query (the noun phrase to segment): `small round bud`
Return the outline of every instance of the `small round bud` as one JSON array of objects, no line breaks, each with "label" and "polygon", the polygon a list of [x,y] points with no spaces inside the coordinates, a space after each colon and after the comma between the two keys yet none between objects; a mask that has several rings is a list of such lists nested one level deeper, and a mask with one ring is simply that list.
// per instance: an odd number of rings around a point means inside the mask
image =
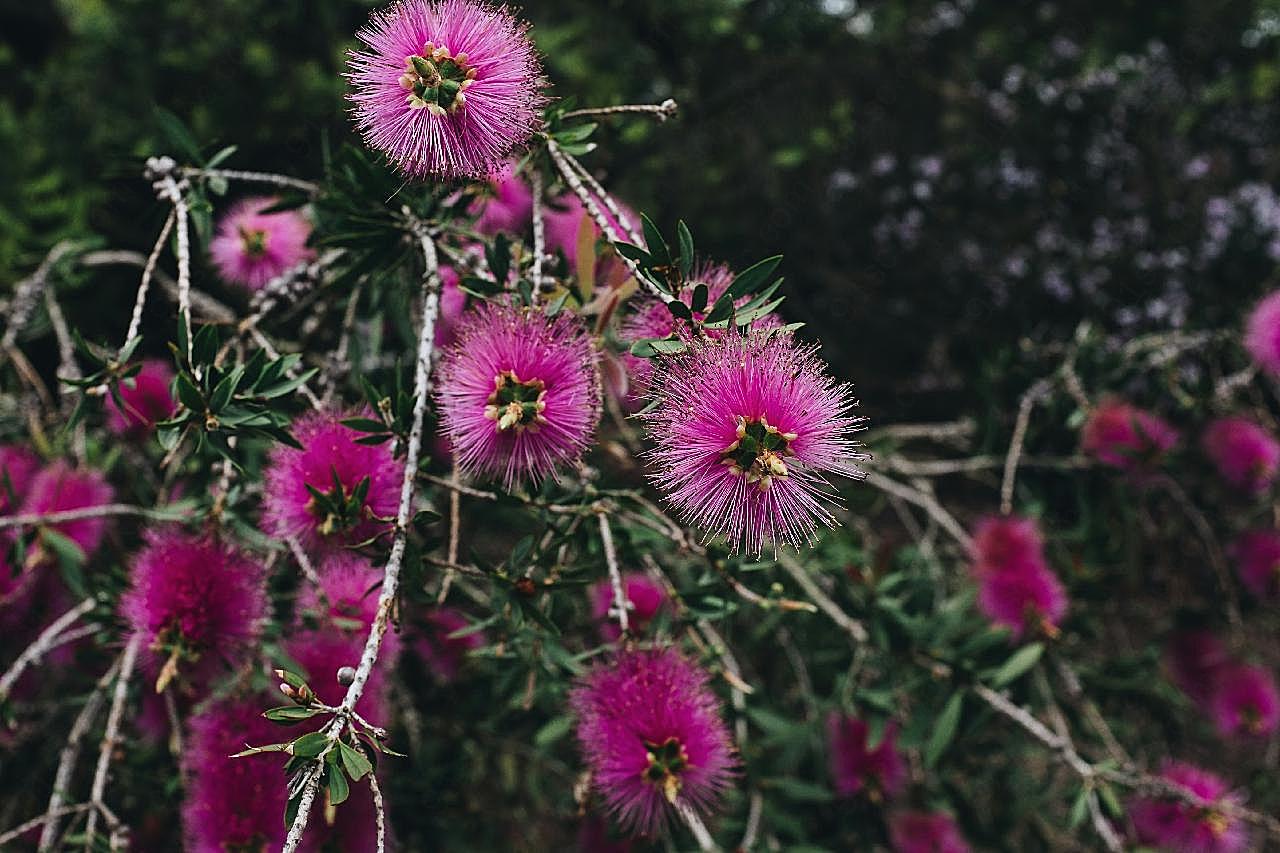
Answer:
[{"label": "small round bud", "polygon": [[336,675],[338,683],[343,686],[349,686],[354,682],[356,674],[355,668],[348,666],[343,666],[338,669]]},{"label": "small round bud", "polygon": [[532,597],[536,591],[535,583],[529,577],[522,577],[515,581],[514,586],[516,591],[525,597]]}]

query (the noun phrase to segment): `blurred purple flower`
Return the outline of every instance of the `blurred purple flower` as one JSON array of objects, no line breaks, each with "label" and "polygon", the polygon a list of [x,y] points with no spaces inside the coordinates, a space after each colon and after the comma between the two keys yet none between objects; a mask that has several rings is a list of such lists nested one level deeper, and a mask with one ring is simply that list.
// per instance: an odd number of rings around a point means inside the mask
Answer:
[{"label": "blurred purple flower", "polygon": [[1214,464],[1225,481],[1234,488],[1258,496],[1270,488],[1280,467],[1280,444],[1269,431],[1251,420],[1239,417],[1214,419],[1206,429],[1202,438],[1202,445],[1206,454]]},{"label": "blurred purple flower", "polygon": [[170,390],[170,385],[174,377],[174,372],[167,362],[157,359],[143,361],[140,371],[133,378],[120,383],[119,392],[125,406],[122,410],[116,403],[114,396],[107,395],[107,426],[114,433],[121,436],[131,436],[145,435],[153,430],[156,423],[172,416],[177,408]]},{"label": "blurred purple flower", "polygon": [[1228,815],[1221,808],[1222,803],[1239,804],[1239,798],[1229,792],[1226,782],[1212,773],[1187,764],[1172,762],[1165,766],[1159,776],[1201,799],[1203,804],[1197,805],[1177,800],[1140,797],[1130,801],[1129,812],[1139,841],[1170,853],[1237,853],[1247,848],[1249,841],[1246,827],[1239,820]]},{"label": "blurred purple flower", "polygon": [[889,820],[890,837],[895,853],[969,853],[970,848],[963,838],[953,818],[945,812],[904,811],[893,814]]},{"label": "blurred purple flower", "polygon": [[1280,693],[1270,672],[1258,666],[1232,664],[1218,668],[1212,680],[1212,691],[1208,703],[1208,709],[1220,733],[1226,736],[1263,736],[1271,734],[1280,722]]},{"label": "blurred purple flower", "polygon": [[853,797],[864,791],[874,803],[892,799],[902,792],[906,784],[907,766],[896,745],[897,723],[889,722],[885,727],[881,741],[872,749],[868,742],[870,731],[868,724],[863,720],[832,712],[826,719],[829,770],[837,793],[845,797]]},{"label": "blurred purple flower", "polygon": [[235,203],[219,221],[217,231],[209,246],[211,260],[224,280],[257,291],[292,267],[314,256],[306,245],[312,228],[304,214],[297,210],[289,210],[272,213],[261,213],[279,203],[279,199],[272,197],[250,197]]},{"label": "blurred purple flower", "polygon": [[1118,399],[1110,398],[1102,401],[1091,413],[1082,430],[1080,447],[1084,453],[1109,466],[1127,471],[1154,465],[1160,457],[1177,443],[1180,435],[1172,426],[1158,416]]},{"label": "blurred purple flower", "polygon": [[469,651],[483,646],[488,642],[483,631],[475,631],[459,637],[448,636],[469,627],[470,621],[459,611],[446,607],[438,607],[427,611],[424,617],[424,625],[413,647],[429,670],[442,683],[448,683],[455,679]]},{"label": "blurred purple flower", "polygon": [[[31,514],[42,515],[91,508],[111,503],[115,492],[99,471],[74,469],[65,461],[57,460],[39,472],[32,480],[19,514]],[[108,519],[104,517],[89,517],[47,526],[74,542],[86,556],[91,555],[99,546],[107,528]],[[38,546],[31,555],[35,562],[44,562],[49,556]]]},{"label": "blurred purple flower", "polygon": [[1258,598],[1273,599],[1280,596],[1280,531],[1267,529],[1246,531],[1237,536],[1229,550],[1236,565],[1236,572],[1244,586]]},{"label": "blurred purple flower", "polygon": [[[624,593],[633,607],[628,613],[630,630],[634,634],[642,634],[666,602],[666,593],[662,586],[646,574],[637,572],[625,574],[623,578]],[[602,637],[609,641],[616,641],[622,634],[616,620],[608,615],[614,601],[612,585],[607,578],[592,585],[590,592],[593,619],[597,622]]]}]

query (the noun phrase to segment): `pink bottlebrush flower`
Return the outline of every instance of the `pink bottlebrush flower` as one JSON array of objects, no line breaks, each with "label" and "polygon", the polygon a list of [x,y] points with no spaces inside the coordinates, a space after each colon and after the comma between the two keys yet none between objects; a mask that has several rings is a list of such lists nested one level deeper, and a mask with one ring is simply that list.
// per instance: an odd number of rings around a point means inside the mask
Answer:
[{"label": "pink bottlebrush flower", "polygon": [[240,664],[257,641],[267,613],[266,568],[225,543],[208,536],[195,536],[170,528],[148,533],[145,546],[133,557],[130,574],[130,589],[121,599],[120,612],[144,646],[144,666],[157,675],[158,693],[179,673],[189,683],[203,685],[220,672]]},{"label": "pink bottlebrush flower", "polygon": [[272,699],[256,695],[215,699],[187,721],[187,735],[182,756],[185,792],[182,814],[185,848],[192,853],[225,853],[229,850],[259,851],[281,848],[287,831],[282,819],[286,802],[286,787],[278,768],[280,761],[278,752],[237,758],[229,757],[249,747],[275,743],[290,737],[291,732],[263,718],[262,711],[272,705]]},{"label": "pink bottlebrush flower", "polygon": [[995,625],[1012,629],[1014,639],[1021,639],[1026,632],[1052,639],[1060,632],[1058,627],[1068,608],[1068,598],[1064,587],[1054,572],[1045,563],[1035,560],[1026,560],[1009,565],[1000,571],[986,572],[976,577],[979,585],[978,600],[979,609]]},{"label": "pink bottlebrush flower", "polygon": [[439,270],[441,285],[438,313],[434,337],[435,348],[442,350],[453,345],[457,338],[457,327],[465,311],[467,295],[460,287],[460,277],[457,271],[451,267],[442,266]]},{"label": "pink bottlebrush flower", "polygon": [[1230,792],[1226,782],[1214,774],[1184,763],[1171,762],[1166,765],[1159,776],[1199,798],[1203,804],[1194,804],[1175,799],[1146,797],[1134,798],[1129,805],[1129,814],[1135,827],[1138,841],[1170,853],[1237,853],[1247,848],[1249,841],[1247,828],[1242,822],[1222,811],[1222,803],[1239,804],[1239,798]]},{"label": "pink bottlebrush flower", "polygon": [[449,636],[470,626],[470,621],[459,611],[446,607],[437,607],[427,612],[424,617],[425,623],[415,644],[414,648],[428,669],[440,683],[448,683],[455,679],[469,651],[482,647],[488,642],[483,631],[471,632],[459,637]]},{"label": "pink bottlebrush flower", "polygon": [[907,811],[894,813],[889,820],[890,837],[895,853],[969,853],[970,849],[951,816],[944,812],[929,812]]},{"label": "pink bottlebrush flower", "polygon": [[1017,567],[1028,562],[1044,563],[1043,540],[1035,520],[1018,516],[999,517],[991,516],[979,520],[973,531],[973,568],[975,575]]},{"label": "pink bottlebrush flower", "polygon": [[[563,251],[571,269],[577,268],[580,262],[579,251],[584,244],[593,245],[604,236],[584,205],[575,193],[567,193],[544,209],[547,247],[549,252]],[[630,242],[628,230],[637,226],[641,220],[628,206],[619,203],[618,207],[621,218],[614,216],[603,202],[597,201],[597,207],[613,231],[625,241]]]},{"label": "pink bottlebrush flower", "polygon": [[1254,309],[1248,319],[1244,339],[1244,345],[1257,364],[1264,370],[1274,375],[1280,376],[1280,291],[1276,291],[1263,298]]},{"label": "pink bottlebrush flower", "polygon": [[279,199],[271,197],[250,197],[237,202],[220,218],[216,234],[208,246],[212,262],[224,280],[256,291],[301,262],[311,259],[315,254],[306,246],[312,228],[304,214],[296,209],[270,213],[261,213],[277,204]]},{"label": "pink bottlebrush flower", "polygon": [[454,449],[455,462],[464,473],[500,479],[508,491],[520,480],[540,480],[561,465],[576,461],[591,443],[601,410],[601,390],[591,339],[578,319],[566,311],[549,318],[540,311],[489,303],[479,305],[465,315],[459,327],[457,344],[445,353],[439,367],[436,396],[443,431]]},{"label": "pink bottlebrush flower", "polygon": [[[662,586],[647,575],[638,572],[625,574],[623,578],[624,592],[633,609],[628,610],[629,624],[632,633],[642,633],[666,602],[666,593]],[[615,618],[608,614],[614,603],[614,596],[611,583],[607,578],[593,585],[590,589],[593,619],[598,623],[601,635],[608,641],[616,641],[621,635],[621,630]]]},{"label": "pink bottlebrush flower", "polygon": [[1214,675],[1208,709],[1221,734],[1225,736],[1263,736],[1274,732],[1280,720],[1280,693],[1270,672],[1258,666],[1235,664],[1219,668]]},{"label": "pink bottlebrush flower", "polygon": [[[381,577],[365,558],[350,552],[336,552],[317,568],[321,589],[308,586],[298,599],[299,623],[285,640],[284,650],[302,669],[301,674],[323,702],[335,706],[342,701],[347,689],[336,678],[337,671],[344,666],[358,666],[377,608],[379,593],[374,589]],[[379,659],[382,664],[372,670],[356,710],[367,718],[377,720],[386,717],[386,675],[399,653],[399,636],[389,630],[384,636]]]},{"label": "pink bottlebrush flower", "polygon": [[1231,545],[1230,552],[1236,564],[1237,573],[1245,587],[1260,598],[1274,598],[1280,595],[1280,532],[1273,530],[1253,530],[1241,533]]},{"label": "pink bottlebrush flower", "polygon": [[1081,449],[1086,454],[1109,466],[1127,471],[1155,464],[1161,456],[1177,443],[1180,435],[1172,426],[1158,416],[1120,400],[1112,398],[1102,401],[1091,413],[1082,430]]},{"label": "pink bottlebrush flower", "polygon": [[737,763],[730,735],[720,715],[720,702],[709,687],[707,674],[672,648],[620,651],[608,664],[598,664],[580,679],[569,700],[578,719],[577,736],[594,784],[625,831],[652,836],[664,829],[677,807],[705,814],[711,810],[734,774]]},{"label": "pink bottlebrush flower", "polygon": [[530,187],[515,171],[511,164],[501,175],[490,181],[490,194],[481,201],[480,214],[475,226],[477,232],[487,235],[495,235],[500,232],[521,235],[532,222],[532,192]]},{"label": "pink bottlebrush flower", "polygon": [[[77,470],[64,461],[58,460],[46,467],[33,478],[19,514],[45,514],[91,508],[111,503],[115,492],[99,471]],[[91,555],[100,544],[107,527],[107,517],[93,517],[57,523],[50,527],[72,541],[87,555]]]},{"label": "pink bottlebrush flower", "polygon": [[[640,340],[666,338],[678,330],[688,328],[685,323],[677,319],[660,300],[646,300],[638,310],[630,315],[622,322],[619,333],[624,344],[629,345]],[[680,301],[691,307],[695,289],[698,284],[706,284],[708,292],[705,311],[691,312],[695,320],[700,321],[734,280],[734,274],[726,265],[704,264],[694,270],[689,282],[678,295]],[[641,396],[646,393],[654,367],[652,360],[637,357],[624,350],[622,358],[637,395]],[[752,326],[764,329],[776,327],[781,323],[774,315],[758,319]],[[723,333],[719,330],[707,330],[708,336],[718,337]],[[742,305],[751,300],[749,294],[736,303]]]},{"label": "pink bottlebrush flower", "polygon": [[[308,413],[293,424],[293,433],[303,449],[279,445],[272,450],[264,478],[263,527],[269,534],[283,538],[297,538],[306,548],[330,548],[362,542],[389,529],[387,520],[396,514],[402,474],[388,445],[367,445],[356,442],[364,435],[339,423],[347,415],[333,411]],[[323,496],[319,500],[311,489]]]},{"label": "pink bottlebrush flower", "polygon": [[11,507],[19,506],[24,502],[31,484],[40,466],[40,461],[34,452],[24,446],[10,445],[0,447],[0,514],[7,514]]},{"label": "pink bottlebrush flower", "polygon": [[1203,630],[1188,630],[1174,634],[1165,648],[1164,661],[1172,682],[1195,703],[1202,705],[1208,702],[1217,672],[1230,662],[1230,656],[1221,641],[1211,632]]},{"label": "pink bottlebrush flower", "polygon": [[125,408],[120,408],[111,394],[107,398],[107,427],[117,435],[143,435],[153,430],[156,423],[167,419],[173,415],[176,409],[176,404],[169,390],[175,373],[165,361],[154,359],[144,361],[140,371],[133,377],[120,383],[119,392]]},{"label": "pink bottlebrush flower", "polygon": [[525,25],[506,6],[494,7],[478,0],[401,0],[373,14],[368,25],[356,34],[368,50],[350,52],[348,78],[355,90],[349,95],[357,125],[367,145],[382,152],[408,176],[445,178],[476,177],[493,173],[540,127],[540,110],[543,104],[541,66]]},{"label": "pink bottlebrush flower", "polygon": [[1233,417],[1216,419],[1206,428],[1202,441],[1204,450],[1225,481],[1234,488],[1255,495],[1260,495],[1271,487],[1280,466],[1280,443],[1266,430],[1256,423],[1245,418]]},{"label": "pink bottlebrush flower", "polygon": [[704,529],[709,536],[723,535],[731,549],[759,555],[766,540],[798,546],[802,540],[811,541],[819,524],[834,524],[829,506],[838,500],[825,475],[860,476],[855,464],[861,457],[851,436],[863,421],[851,412],[856,405],[851,386],[828,377],[814,347],[801,344],[789,335],[756,333],[692,340],[683,352],[660,358],[653,395],[657,405],[641,416],[654,447],[644,455],[653,468],[650,478],[683,520]]},{"label": "pink bottlebrush flower", "polygon": [[896,746],[897,725],[891,722],[886,725],[881,742],[872,749],[868,748],[869,727],[865,721],[833,712],[826,720],[828,744],[828,764],[835,788],[841,796],[852,797],[865,790],[869,798],[876,802],[895,797],[905,788],[907,765]]}]

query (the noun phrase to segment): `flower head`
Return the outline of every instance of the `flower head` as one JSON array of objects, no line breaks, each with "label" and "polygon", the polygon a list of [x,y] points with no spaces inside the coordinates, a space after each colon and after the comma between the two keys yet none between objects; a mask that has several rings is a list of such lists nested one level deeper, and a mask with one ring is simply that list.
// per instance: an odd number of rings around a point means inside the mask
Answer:
[{"label": "flower head", "polygon": [[1244,343],[1245,347],[1258,365],[1272,375],[1280,375],[1280,291],[1276,291],[1263,298],[1254,309],[1247,321]]},{"label": "flower head", "polygon": [[1165,648],[1164,661],[1172,682],[1193,701],[1202,705],[1208,701],[1217,671],[1230,662],[1230,657],[1224,645],[1214,634],[1205,630],[1187,630],[1174,634]]},{"label": "flower head", "polygon": [[525,25],[506,6],[494,7],[478,0],[401,0],[373,14],[368,25],[356,34],[366,49],[349,53],[349,78],[354,91],[349,95],[358,127],[367,145],[380,151],[410,177],[476,177],[495,172],[540,126],[539,110],[544,102],[540,64]]},{"label": "flower head", "polygon": [[0,446],[0,514],[7,514],[11,507],[19,506],[24,502],[31,484],[40,466],[40,461],[34,452],[25,447],[16,445]]},{"label": "flower head", "polygon": [[737,764],[728,730],[720,717],[720,702],[708,686],[708,676],[673,648],[620,651],[609,664],[599,664],[582,677],[571,695],[571,704],[578,718],[577,737],[596,786],[609,808],[626,830],[650,835],[663,829],[677,806],[704,813],[711,809],[730,780]]},{"label": "flower head", "polygon": [[902,791],[906,781],[906,764],[896,745],[897,725],[891,722],[886,725],[882,739],[873,749],[868,745],[869,727],[865,721],[833,712],[827,718],[828,762],[832,779],[838,793],[846,797],[852,797],[865,790],[874,802],[893,798]]},{"label": "flower head", "polygon": [[441,427],[453,447],[455,461],[465,473],[500,479],[509,491],[518,480],[537,480],[578,459],[591,442],[600,413],[601,391],[592,342],[577,318],[564,311],[551,318],[539,311],[489,302],[473,308],[460,323],[457,344],[446,353],[440,365],[436,396],[441,416]]},{"label": "flower head", "polygon": [[264,479],[263,523],[268,533],[283,538],[296,538],[309,547],[342,546],[366,540],[387,529],[386,519],[396,514],[401,474],[387,445],[369,445],[357,443],[362,434],[340,423],[344,415],[333,411],[308,413],[293,424],[293,433],[303,449],[279,444],[273,449]]},{"label": "flower head", "polygon": [[1044,543],[1037,525],[1033,519],[1016,516],[999,517],[991,516],[979,520],[973,532],[973,566],[975,574],[1015,568],[1027,562],[1044,562],[1043,549]]},{"label": "flower head", "polygon": [[1218,668],[1215,674],[1208,703],[1209,712],[1222,735],[1264,736],[1274,732],[1280,720],[1280,693],[1270,672],[1257,666],[1234,664]]},{"label": "flower head", "polygon": [[211,258],[220,275],[228,282],[256,291],[261,289],[272,280],[313,255],[306,245],[312,229],[305,216],[298,210],[262,213],[278,203],[279,199],[271,197],[250,197],[237,202],[223,216],[209,247]]},{"label": "flower head", "polygon": [[424,616],[424,624],[414,648],[428,669],[440,683],[447,683],[455,679],[469,651],[484,646],[487,641],[483,631],[474,631],[455,638],[450,635],[469,627],[470,621],[459,611],[446,607],[438,607],[430,610]]},{"label": "flower head", "polygon": [[970,848],[963,838],[953,818],[945,812],[928,812],[907,811],[894,813],[889,820],[890,836],[895,853],[969,853]]},{"label": "flower head", "polygon": [[257,640],[267,613],[264,566],[210,536],[194,536],[170,528],[149,533],[145,547],[134,556],[130,574],[131,587],[121,600],[120,611],[144,646],[152,672],[158,672],[157,691],[161,691],[179,673],[193,683],[204,682],[217,672],[240,661]]},{"label": "flower head", "polygon": [[225,853],[229,850],[259,850],[280,848],[285,840],[285,827],[280,819],[285,807],[286,789],[279,775],[266,765],[275,754],[230,758],[245,748],[280,741],[280,726],[263,718],[262,712],[270,700],[255,696],[216,699],[187,721],[187,736],[182,757],[186,794],[181,814],[186,849],[195,853]]},{"label": "flower head", "polygon": [[[335,676],[343,666],[356,667],[360,661],[370,627],[376,617],[379,595],[375,588],[380,578],[367,559],[351,552],[335,552],[316,569],[320,587],[309,586],[299,597],[295,627],[284,643],[285,652],[301,667],[303,676],[322,702],[337,706],[342,700],[347,688]],[[392,667],[399,651],[399,636],[389,630],[384,636],[379,659],[383,665],[372,668],[356,710],[368,719],[385,718],[387,668]]]},{"label": "flower head", "polygon": [[1280,595],[1280,532],[1273,530],[1252,530],[1240,534],[1231,545],[1230,552],[1235,562],[1237,573],[1245,587],[1260,598],[1274,598]]},{"label": "flower head", "polygon": [[856,403],[850,386],[828,377],[814,347],[801,345],[789,335],[754,332],[745,336],[727,335],[718,340],[694,339],[682,353],[660,359],[661,380],[652,393],[657,405],[641,416],[654,447],[645,454],[653,469],[651,479],[683,520],[725,538],[732,549],[759,554],[766,539],[796,545],[811,538],[818,525],[834,523],[829,507],[836,499],[825,475],[859,476],[857,445],[851,437],[862,421],[851,412]]},{"label": "flower head", "polygon": [[[637,311],[628,316],[622,323],[619,331],[622,341],[628,345],[640,340],[666,338],[679,330],[687,329],[687,325],[675,317],[664,303],[658,300],[646,300]],[[695,290],[700,285],[705,285],[707,292],[704,310],[690,312],[695,320],[702,321],[706,314],[734,280],[734,274],[727,266],[720,264],[704,264],[694,270],[688,282],[677,295],[678,300],[688,306],[693,306]],[[640,358],[625,350],[622,357],[637,396],[643,396],[648,388],[654,367],[651,359]],[[776,327],[780,322],[773,314],[753,322],[754,327],[764,329]],[[713,338],[723,334],[722,330],[710,329],[705,332]],[[735,303],[740,306],[753,298],[747,294]]]},{"label": "flower head", "polygon": [[[99,472],[91,470],[76,470],[60,459],[44,468],[33,478],[21,507],[21,514],[43,514],[91,508],[111,503],[115,492]],[[107,527],[107,519],[103,517],[90,517],[53,524],[51,528],[72,541],[87,555],[91,555],[100,544]]]},{"label": "flower head", "polygon": [[1128,471],[1152,465],[1179,440],[1178,432],[1164,420],[1149,412],[1117,399],[1108,399],[1101,402],[1091,413],[1082,430],[1081,447],[1083,452],[1112,467]]},{"label": "flower head", "polygon": [[479,217],[474,226],[480,234],[493,235],[502,232],[521,235],[532,220],[532,190],[510,165],[500,175],[490,181],[490,194],[482,200]]},{"label": "flower head", "polygon": [[979,584],[978,603],[980,610],[993,624],[1011,629],[1016,640],[1028,632],[1052,638],[1058,634],[1058,627],[1068,608],[1068,598],[1064,587],[1054,572],[1040,560],[1023,560],[1012,564],[1001,570],[980,574],[977,579]]},{"label": "flower head", "polygon": [[1205,430],[1202,441],[1205,452],[1226,482],[1234,488],[1255,495],[1265,492],[1274,481],[1280,464],[1280,444],[1272,434],[1256,423],[1245,418],[1233,417],[1214,420]]},{"label": "flower head", "polygon": [[170,391],[170,385],[174,377],[173,369],[164,360],[152,359],[143,362],[140,371],[132,378],[119,384],[119,392],[124,408],[117,405],[114,396],[108,395],[107,414],[107,427],[117,435],[137,435],[151,432],[156,423],[172,416],[176,409],[176,404]]},{"label": "flower head", "polygon": [[[630,630],[634,633],[642,633],[664,604],[667,596],[661,585],[645,574],[637,572],[623,575],[623,587],[627,600],[633,606],[628,612]],[[614,596],[611,582],[606,579],[595,583],[590,590],[593,619],[598,623],[601,634],[605,639],[612,641],[620,637],[621,631],[615,619],[609,616],[609,610],[614,606]]]},{"label": "flower head", "polygon": [[1161,777],[1200,799],[1200,805],[1173,799],[1141,797],[1130,802],[1129,811],[1139,841],[1170,853],[1236,853],[1245,849],[1249,842],[1247,829],[1240,820],[1225,813],[1220,806],[1224,803],[1238,804],[1238,797],[1230,793],[1226,782],[1214,774],[1184,763],[1168,763],[1161,773]]}]

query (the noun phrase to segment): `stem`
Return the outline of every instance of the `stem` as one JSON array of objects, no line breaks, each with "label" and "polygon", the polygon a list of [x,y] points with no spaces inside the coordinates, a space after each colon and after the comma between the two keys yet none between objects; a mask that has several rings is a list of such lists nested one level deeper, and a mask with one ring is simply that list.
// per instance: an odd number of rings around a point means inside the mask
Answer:
[{"label": "stem", "polygon": [[872,471],[865,471],[865,479],[867,483],[916,505],[923,509],[968,552],[972,546],[971,538],[955,518],[949,513],[930,495]]},{"label": "stem", "polygon": [[138,335],[141,325],[144,308],[151,280],[158,262],[159,256],[172,229],[177,215],[171,210],[144,265],[129,326],[120,349],[121,354],[126,345]]},{"label": "stem", "polygon": [[0,517],[0,529],[22,526],[48,525],[93,518],[120,516],[135,516],[153,521],[181,523],[190,520],[191,516],[174,512],[124,504],[106,504],[100,506],[46,513],[23,514]]},{"label": "stem", "polygon": [[[439,304],[440,279],[438,272],[438,259],[434,243],[422,223],[415,223],[415,231],[420,241],[426,268],[423,284],[422,327],[418,344],[415,375],[415,400],[411,427],[407,444],[400,499],[391,552],[386,566],[375,617],[354,677],[327,733],[330,750],[341,735],[345,724],[361,695],[378,657],[397,593],[399,577],[407,543],[408,527],[411,520],[426,406],[430,390],[430,369]],[[283,853],[294,853],[301,839],[316,795],[324,754],[306,779],[299,808],[284,845]]]},{"label": "stem", "polygon": [[27,668],[38,661],[53,648],[60,644],[59,637],[70,625],[93,609],[96,603],[92,598],[88,598],[69,610],[53,622],[39,635],[35,641],[24,650],[0,679],[0,702],[7,698],[13,686]]},{"label": "stem", "polygon": [[530,176],[532,203],[533,261],[531,276],[533,280],[534,287],[540,289],[542,285],[542,270],[545,251],[545,226],[542,207],[543,186],[541,173],[535,169],[530,169]]},{"label": "stem", "polygon": [[614,607],[612,613],[617,619],[624,639],[630,632],[628,610],[629,604],[622,581],[608,515],[602,511],[597,513],[602,544],[605,554],[614,600]]},{"label": "stem", "polygon": [[560,118],[567,119],[589,117],[604,117],[622,114],[646,114],[651,115],[660,122],[664,122],[676,114],[678,106],[675,100],[669,98],[659,104],[633,104],[581,109],[569,111],[563,114]]},{"label": "stem", "polygon": [[862,643],[868,641],[868,632],[861,622],[849,616],[828,596],[822,590],[801,564],[788,554],[781,553],[777,562],[823,613],[844,630],[857,642]]},{"label": "stem", "polygon": [[1023,447],[1032,409],[1047,393],[1050,387],[1049,379],[1041,379],[1032,385],[1030,389],[1021,398],[1010,445],[1004,467],[1001,489],[1001,515],[1009,515],[1012,511],[1012,501],[1017,468]]},{"label": "stem", "polygon": [[299,190],[310,195],[317,195],[320,190],[319,184],[285,175],[252,171],[217,169],[205,169],[194,167],[183,167],[177,171],[184,177],[221,178],[256,183],[264,183]]},{"label": "stem", "polygon": [[99,811],[98,806],[102,805],[111,757],[117,740],[130,680],[134,669],[141,640],[140,635],[135,633],[128,642],[123,654],[105,730],[93,779],[90,801],[95,807],[89,814],[85,834],[85,853],[91,853]]}]

